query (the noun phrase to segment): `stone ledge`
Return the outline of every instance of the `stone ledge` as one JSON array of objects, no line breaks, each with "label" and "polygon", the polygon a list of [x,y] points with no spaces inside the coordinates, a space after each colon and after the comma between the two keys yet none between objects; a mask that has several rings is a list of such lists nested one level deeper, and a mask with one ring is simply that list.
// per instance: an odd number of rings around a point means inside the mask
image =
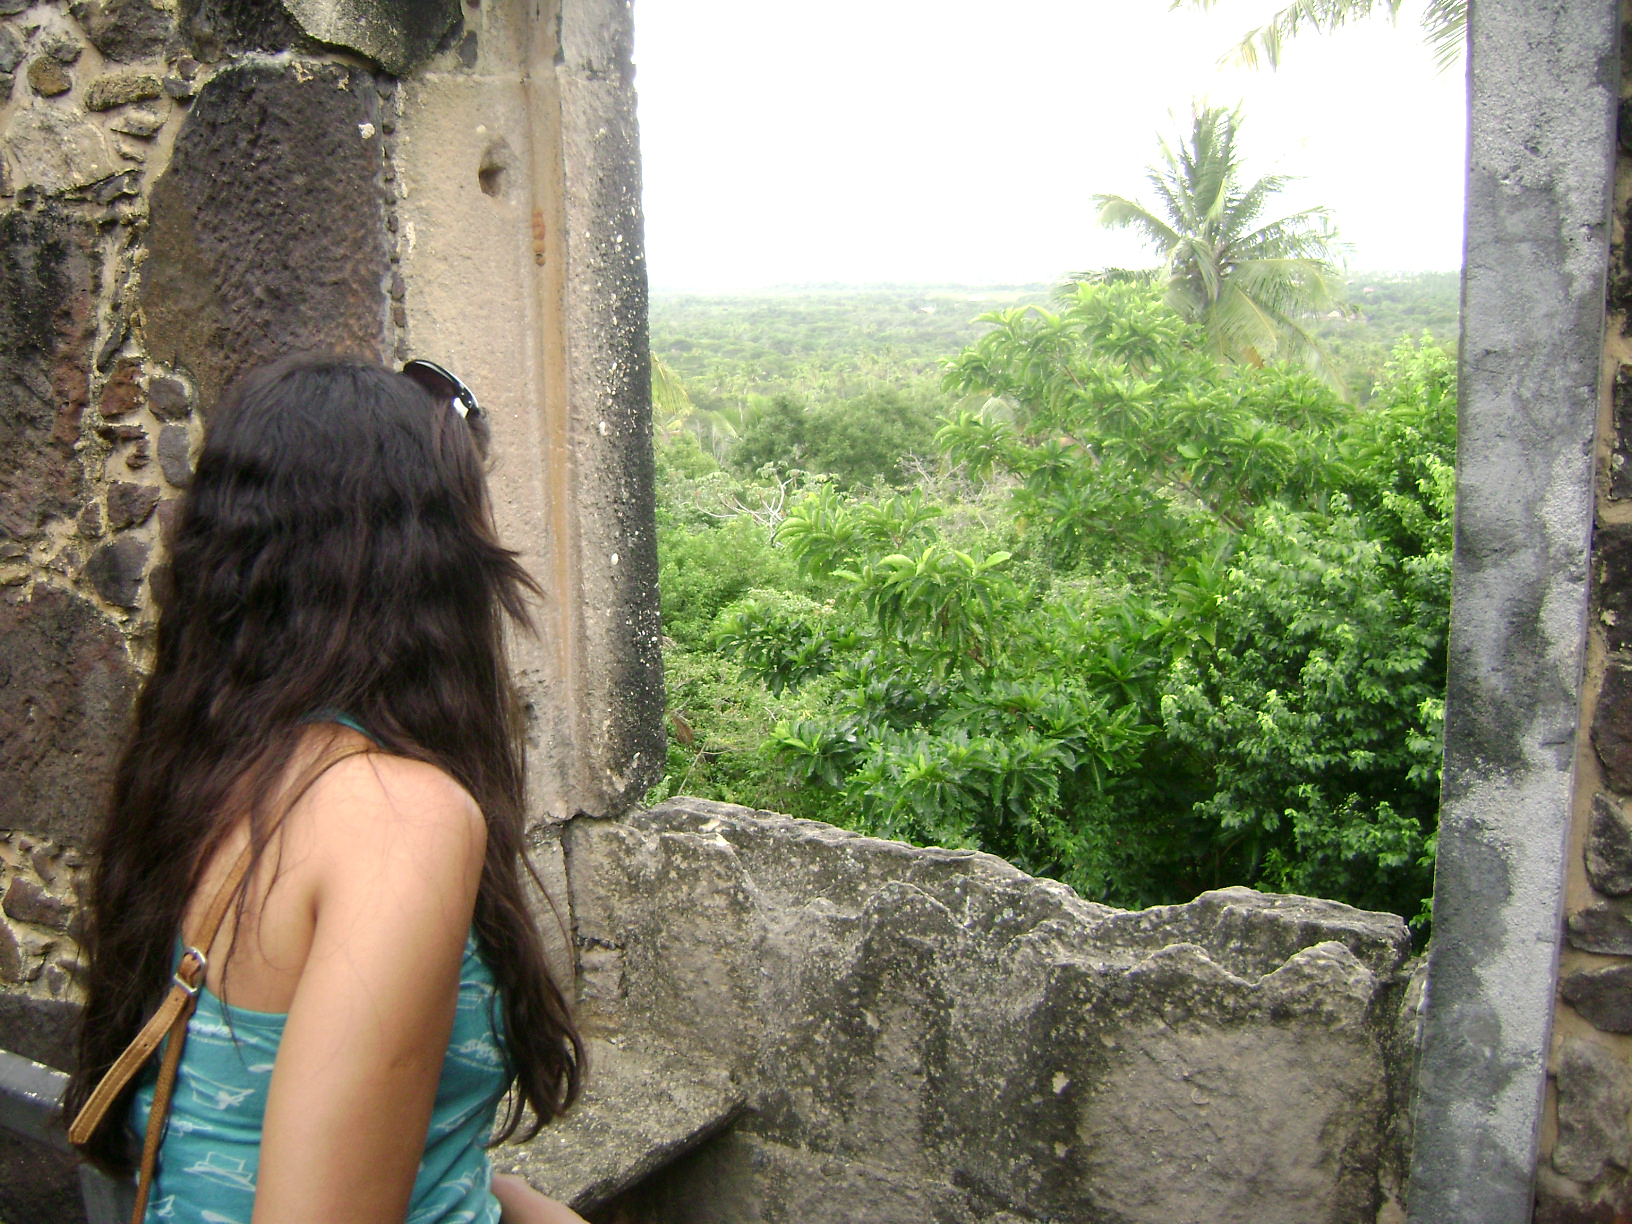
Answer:
[{"label": "stone ledge", "polygon": [[746,1094],[724,1072],[677,1054],[591,1040],[583,1097],[571,1111],[521,1147],[494,1151],[494,1169],[521,1174],[532,1186],[581,1212],[592,1211],[691,1150],[735,1120],[746,1104]]}]

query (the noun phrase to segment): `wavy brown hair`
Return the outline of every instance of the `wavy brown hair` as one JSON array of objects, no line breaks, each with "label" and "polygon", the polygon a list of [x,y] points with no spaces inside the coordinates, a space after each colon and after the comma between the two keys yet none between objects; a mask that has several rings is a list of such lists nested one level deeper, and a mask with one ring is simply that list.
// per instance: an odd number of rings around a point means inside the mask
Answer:
[{"label": "wavy brown hair", "polygon": [[[521,707],[505,660],[506,621],[531,628],[525,599],[539,588],[496,536],[485,479],[486,423],[473,415],[468,422],[405,375],[342,357],[299,357],[264,368],[240,381],[211,416],[191,486],[180,500],[155,588],[159,610],[154,666],[136,702],[131,734],[115,771],[86,907],[87,998],[66,1109],[71,1117],[159,1003],[170,980],[184,909],[213,853],[247,816],[255,860],[274,848],[278,789],[314,713],[342,711],[366,726],[383,751],[432,763],[463,784],[484,813],[488,838],[473,922],[478,942],[498,981],[512,1084],[499,1140],[514,1135],[530,1110],[529,1137],[576,1098],[584,1052],[560,990],[551,978],[524,891],[524,743]],[[111,1171],[131,1167],[122,1127],[109,1123],[81,1151]]]}]

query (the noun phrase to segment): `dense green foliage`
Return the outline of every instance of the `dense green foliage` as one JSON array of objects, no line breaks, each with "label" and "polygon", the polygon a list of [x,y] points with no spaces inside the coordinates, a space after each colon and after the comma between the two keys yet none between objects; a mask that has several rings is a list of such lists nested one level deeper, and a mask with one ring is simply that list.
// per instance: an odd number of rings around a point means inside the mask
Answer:
[{"label": "dense green foliage", "polygon": [[[1072,884],[1086,896],[1129,905],[1186,899],[1205,887],[1236,883],[1312,892],[1416,916],[1428,894],[1438,782],[1455,413],[1452,359],[1432,341],[1399,345],[1364,409],[1298,368],[1224,364],[1153,289],[1135,284],[1080,286],[1056,309],[1014,308],[989,315],[945,369],[943,390],[806,401],[772,394],[720,454],[698,431],[681,431],[659,450],[661,578],[671,713],[670,764],[662,788],[785,810],[921,842],[982,847]],[[938,404],[943,420],[931,440],[922,417]]]}]

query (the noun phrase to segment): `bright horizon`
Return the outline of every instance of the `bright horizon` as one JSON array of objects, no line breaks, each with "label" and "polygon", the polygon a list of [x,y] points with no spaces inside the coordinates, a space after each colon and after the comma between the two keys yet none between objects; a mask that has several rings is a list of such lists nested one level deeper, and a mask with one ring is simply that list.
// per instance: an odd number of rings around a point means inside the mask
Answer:
[{"label": "bright horizon", "polygon": [[1099,191],[1150,201],[1144,168],[1156,159],[1158,133],[1174,140],[1187,125],[1192,97],[1244,108],[1245,175],[1296,174],[1272,216],[1322,203],[1330,209],[1356,275],[1453,270],[1461,265],[1466,107],[1461,65],[1438,74],[1416,26],[1420,3],[1407,6],[1397,27],[1373,18],[1331,35],[1305,34],[1289,44],[1280,71],[1219,67],[1218,58],[1279,3],[1221,0],[1212,12],[1170,11],[1165,0],[1017,0],[1001,12],[963,0],[834,0],[818,13],[746,0],[639,0],[634,20],[650,281],[659,293],[879,285],[994,286],[1052,282],[1069,271],[1106,266],[1151,266],[1155,257],[1128,234],[1099,228],[1090,196]]}]

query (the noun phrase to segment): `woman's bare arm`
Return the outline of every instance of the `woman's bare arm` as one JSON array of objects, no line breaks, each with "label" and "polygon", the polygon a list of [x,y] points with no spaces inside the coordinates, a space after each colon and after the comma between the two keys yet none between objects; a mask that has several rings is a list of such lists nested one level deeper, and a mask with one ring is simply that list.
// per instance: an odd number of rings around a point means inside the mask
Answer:
[{"label": "woman's bare arm", "polygon": [[564,1205],[538,1192],[522,1178],[513,1174],[496,1174],[493,1179],[493,1191],[501,1206],[501,1224],[585,1224],[582,1217]]},{"label": "woman's bare arm", "polygon": [[475,903],[485,844],[485,825],[469,795],[434,767],[398,758],[372,755],[344,762],[330,771],[290,816],[284,831],[288,859],[300,863],[313,913],[312,941],[293,996],[269,1091],[252,1224],[300,1224],[342,1220],[350,1224],[400,1224],[406,1215],[454,1016],[461,958]]}]

